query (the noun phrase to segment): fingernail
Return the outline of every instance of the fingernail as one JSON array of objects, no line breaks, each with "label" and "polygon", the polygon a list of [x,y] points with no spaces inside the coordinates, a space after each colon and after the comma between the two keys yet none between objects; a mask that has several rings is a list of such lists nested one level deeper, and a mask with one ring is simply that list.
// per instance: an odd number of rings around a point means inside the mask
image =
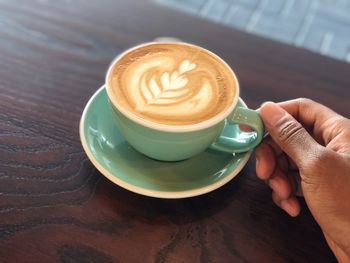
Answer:
[{"label": "fingernail", "polygon": [[269,126],[274,126],[286,113],[282,108],[275,103],[271,102],[267,102],[263,104],[260,109],[260,114],[265,124]]},{"label": "fingernail", "polygon": [[297,211],[295,210],[293,206],[289,201],[289,199],[286,199],[281,201],[281,208],[290,215],[290,216],[295,217],[298,215]]}]

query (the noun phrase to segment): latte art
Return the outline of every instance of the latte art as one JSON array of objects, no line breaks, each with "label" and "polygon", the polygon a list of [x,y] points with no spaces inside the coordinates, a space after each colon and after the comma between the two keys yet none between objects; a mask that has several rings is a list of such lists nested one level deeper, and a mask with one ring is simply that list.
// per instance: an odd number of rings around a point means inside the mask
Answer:
[{"label": "latte art", "polygon": [[143,119],[162,124],[173,125],[188,125],[202,122],[209,119],[223,111],[232,104],[236,89],[231,72],[223,62],[203,49],[190,45],[155,43],[130,51],[117,60],[107,81],[110,86],[119,106]]},{"label": "latte art", "polygon": [[[138,72],[138,74],[134,74],[131,78],[133,82],[130,87],[130,94],[135,95],[130,97],[135,105],[135,110],[141,113],[153,116],[163,115],[173,119],[177,116],[180,118],[187,115],[192,116],[201,112],[205,108],[209,106],[211,90],[210,83],[205,80],[198,87],[191,87],[191,83],[194,86],[193,79],[190,80],[191,75],[189,75],[190,71],[196,69],[196,64],[192,63],[188,60],[183,60],[180,64],[173,60],[174,67],[177,63],[179,66],[172,71],[165,71],[159,70],[159,66],[154,68],[151,62],[149,67],[145,64],[142,71]],[[156,60],[160,65],[163,57],[160,57]]]},{"label": "latte art", "polygon": [[158,76],[154,75],[150,78],[150,82],[146,83],[147,75],[146,77],[147,71],[143,75],[139,84],[142,97],[135,101],[140,102],[140,105],[137,105],[136,109],[142,111],[146,111],[148,106],[155,105],[168,105],[172,104],[176,107],[179,107],[183,96],[184,96],[190,92],[190,89],[185,87],[188,83],[188,79],[185,77],[185,73],[195,68],[196,66],[195,64],[191,64],[188,60],[184,60],[181,64],[178,71],[169,72],[165,72],[161,74],[160,78],[160,82],[158,85],[157,80]]}]

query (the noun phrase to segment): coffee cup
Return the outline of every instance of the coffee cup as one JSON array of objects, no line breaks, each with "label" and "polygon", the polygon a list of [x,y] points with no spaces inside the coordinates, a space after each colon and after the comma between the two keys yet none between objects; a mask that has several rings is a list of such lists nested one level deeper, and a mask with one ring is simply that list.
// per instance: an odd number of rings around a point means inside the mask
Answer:
[{"label": "coffee cup", "polygon": [[[120,131],[131,146],[141,153],[151,158],[163,161],[180,161],[191,157],[204,151],[209,148],[229,153],[237,153],[249,151],[259,144],[263,135],[263,125],[258,113],[254,110],[243,107],[239,104],[239,85],[236,75],[228,65],[219,57],[213,53],[201,47],[191,44],[180,42],[152,42],[136,46],[122,53],[110,65],[106,75],[106,88],[110,107],[114,121]],[[240,124],[249,126],[253,132],[243,132],[236,126]],[[230,128],[239,131],[230,134]]]}]

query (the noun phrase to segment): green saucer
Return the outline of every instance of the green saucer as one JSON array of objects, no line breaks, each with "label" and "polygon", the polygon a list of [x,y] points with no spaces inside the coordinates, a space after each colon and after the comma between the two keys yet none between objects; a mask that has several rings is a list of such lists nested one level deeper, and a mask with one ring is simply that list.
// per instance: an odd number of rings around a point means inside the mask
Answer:
[{"label": "green saucer", "polygon": [[[80,123],[80,140],[87,155],[96,168],[106,177],[114,183],[133,192],[148,196],[163,198],[182,198],[200,195],[215,190],[228,182],[240,172],[250,157],[251,152],[236,154],[230,154],[209,150],[187,160],[176,162],[162,162],[151,159],[141,154],[132,148],[126,141],[113,122],[112,117],[109,111],[105,87],[103,86],[94,94],[85,107]],[[226,134],[234,135],[238,131],[238,127],[230,125],[225,131]],[[242,100],[240,100],[240,106],[246,106]]]}]

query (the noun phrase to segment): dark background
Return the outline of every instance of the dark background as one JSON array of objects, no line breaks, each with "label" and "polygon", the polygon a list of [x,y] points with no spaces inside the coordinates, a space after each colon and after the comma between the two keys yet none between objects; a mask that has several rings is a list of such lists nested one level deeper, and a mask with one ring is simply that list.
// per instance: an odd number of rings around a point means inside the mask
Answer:
[{"label": "dark background", "polygon": [[7,262],[331,262],[335,260],[325,241],[319,228],[304,203],[301,215],[296,218],[290,218],[273,204],[267,186],[256,178],[254,159],[250,160],[238,177],[223,187],[207,195],[181,200],[167,200],[145,197],[126,191],[107,180],[96,170],[87,158],[80,144],[78,130],[80,116],[88,99],[103,84],[106,70],[113,58],[124,49],[159,36],[173,36],[205,47],[218,54],[231,65],[239,77],[242,89],[241,95],[250,107],[255,108],[267,100],[278,101],[300,97],[307,97],[320,101],[348,117],[349,109],[350,65],[345,63],[234,30],[155,5],[152,1],[81,1],[15,1],[5,0],[0,2],[0,262]]}]

